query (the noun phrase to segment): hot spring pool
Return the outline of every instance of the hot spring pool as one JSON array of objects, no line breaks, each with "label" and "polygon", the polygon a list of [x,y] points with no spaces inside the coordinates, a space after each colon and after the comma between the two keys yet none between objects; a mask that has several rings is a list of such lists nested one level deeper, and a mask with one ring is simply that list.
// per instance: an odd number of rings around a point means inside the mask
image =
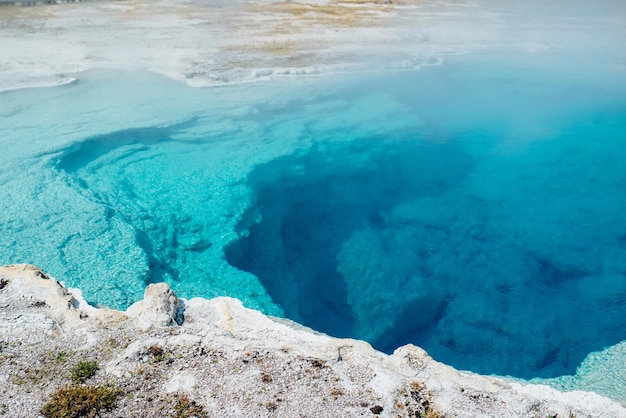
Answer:
[{"label": "hot spring pool", "polygon": [[[181,297],[229,295],[269,314],[284,316],[331,335],[364,339],[387,353],[408,342],[421,346],[436,359],[460,369],[525,378],[549,378],[573,374],[588,354],[626,340],[626,72],[609,68],[563,70],[566,64],[533,56],[515,60],[465,55],[416,72],[288,79],[209,89],[193,89],[153,74],[106,71],[84,72],[73,85],[0,93],[0,148],[4,157],[0,170],[0,263],[33,262],[71,287],[80,287],[89,302],[122,309],[140,298],[147,284],[166,280]],[[607,382],[610,396],[626,398],[619,382]]]}]

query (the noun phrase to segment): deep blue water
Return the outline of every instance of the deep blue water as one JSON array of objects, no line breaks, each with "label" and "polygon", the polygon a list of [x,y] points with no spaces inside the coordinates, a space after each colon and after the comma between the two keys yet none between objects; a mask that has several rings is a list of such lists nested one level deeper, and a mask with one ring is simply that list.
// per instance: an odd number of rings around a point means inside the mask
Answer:
[{"label": "deep blue water", "polygon": [[[207,90],[191,89],[155,76],[87,74],[79,83],[54,89],[1,93],[2,148],[15,157],[1,169],[0,261],[36,263],[72,286],[80,286],[91,302],[122,308],[137,300],[146,284],[166,280],[182,297],[229,295],[265,312],[288,317],[330,335],[363,338],[387,353],[406,343],[418,344],[438,360],[461,369],[527,378],[572,375],[588,353],[626,340],[626,77],[623,70],[568,68],[535,60],[510,62],[461,58],[423,71],[362,76],[360,80],[337,78],[276,81],[265,85]],[[128,95],[121,100],[109,90]]]}]

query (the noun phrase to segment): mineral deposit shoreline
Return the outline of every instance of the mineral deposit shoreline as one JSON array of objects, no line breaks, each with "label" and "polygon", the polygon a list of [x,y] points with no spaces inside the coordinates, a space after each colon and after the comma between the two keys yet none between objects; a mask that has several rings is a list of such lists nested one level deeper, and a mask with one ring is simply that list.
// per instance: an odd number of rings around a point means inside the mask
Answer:
[{"label": "mineral deposit shoreline", "polygon": [[195,86],[210,86],[288,76],[309,75],[361,70],[414,69],[437,62],[448,55],[485,50],[502,50],[533,54],[572,51],[584,62],[597,58],[597,42],[610,51],[608,65],[619,67],[626,64],[626,53],[620,43],[615,41],[615,34],[626,33],[626,24],[609,0],[602,0],[589,12],[575,7],[554,9],[540,2],[505,2],[490,0],[447,1],[443,0],[397,0],[390,3],[380,0],[306,0],[291,2],[270,0],[196,1],[192,0],[143,2],[136,0],[121,1],[96,1],[56,4],[42,4],[32,7],[0,6],[0,38],[3,44],[0,59],[0,91],[33,86],[49,86],[70,81],[73,74],[89,69],[104,68],[153,71]]},{"label": "mineral deposit shoreline", "polygon": [[[626,417],[626,409],[618,403],[591,392],[560,392],[547,386],[518,383],[456,370],[433,360],[420,348],[410,345],[399,348],[391,355],[380,353],[363,341],[332,338],[287,321],[274,319],[244,307],[236,299],[228,298],[181,300],[163,283],[148,286],[144,298],[124,312],[92,307],[85,303],[77,289],[69,290],[32,265],[11,265],[0,268],[0,411],[10,417],[37,417],[58,391],[70,387],[111,387],[121,393],[112,407],[100,411],[100,417],[149,417],[172,416],[184,409],[194,414],[178,416],[285,416],[369,416],[404,417],[414,416],[481,417]],[[96,372],[77,382],[75,370],[85,364],[96,364]]]}]

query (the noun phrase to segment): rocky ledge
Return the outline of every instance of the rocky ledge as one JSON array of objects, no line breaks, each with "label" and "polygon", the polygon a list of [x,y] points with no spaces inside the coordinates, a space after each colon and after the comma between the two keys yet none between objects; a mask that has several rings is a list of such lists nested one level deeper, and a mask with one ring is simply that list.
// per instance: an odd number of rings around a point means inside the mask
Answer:
[{"label": "rocky ledge", "polygon": [[616,402],[593,393],[581,392],[560,392],[545,386],[522,384],[460,371],[435,361],[423,350],[411,345],[399,348],[391,356],[378,352],[362,341],[332,338],[282,319],[272,318],[244,307],[238,300],[227,298],[181,300],[164,283],[147,286],[144,298],[124,312],[95,308],[86,304],[78,290],[67,289],[36,267],[29,265],[0,266],[0,414],[12,417],[62,416],[139,417],[272,416],[283,417],[420,416],[439,417],[626,417],[626,409]]}]

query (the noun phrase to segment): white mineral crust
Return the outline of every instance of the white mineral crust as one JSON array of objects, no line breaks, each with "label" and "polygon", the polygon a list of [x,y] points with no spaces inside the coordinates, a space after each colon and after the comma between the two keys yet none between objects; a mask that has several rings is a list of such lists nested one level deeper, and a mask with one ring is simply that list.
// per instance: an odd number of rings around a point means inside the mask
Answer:
[{"label": "white mineral crust", "polygon": [[[518,383],[456,370],[433,360],[425,351],[412,345],[401,347],[391,355],[380,353],[365,342],[326,336],[285,320],[277,320],[245,307],[236,299],[227,298],[179,300],[166,283],[149,285],[144,299],[124,312],[88,307],[84,303],[78,304],[72,293],[33,265],[0,266],[0,378],[2,406],[9,416],[35,416],[54,390],[68,384],[67,367],[81,359],[94,359],[101,366],[92,383],[114,384],[127,393],[112,410],[100,416],[129,416],[140,411],[143,416],[159,416],[173,402],[171,397],[185,394],[211,416],[368,416],[379,407],[380,416],[397,417],[425,410],[436,411],[444,416],[485,417],[569,416],[584,417],[626,417],[626,408],[612,400],[589,392],[561,392],[545,386]],[[61,362],[58,353],[65,353]]]}]

